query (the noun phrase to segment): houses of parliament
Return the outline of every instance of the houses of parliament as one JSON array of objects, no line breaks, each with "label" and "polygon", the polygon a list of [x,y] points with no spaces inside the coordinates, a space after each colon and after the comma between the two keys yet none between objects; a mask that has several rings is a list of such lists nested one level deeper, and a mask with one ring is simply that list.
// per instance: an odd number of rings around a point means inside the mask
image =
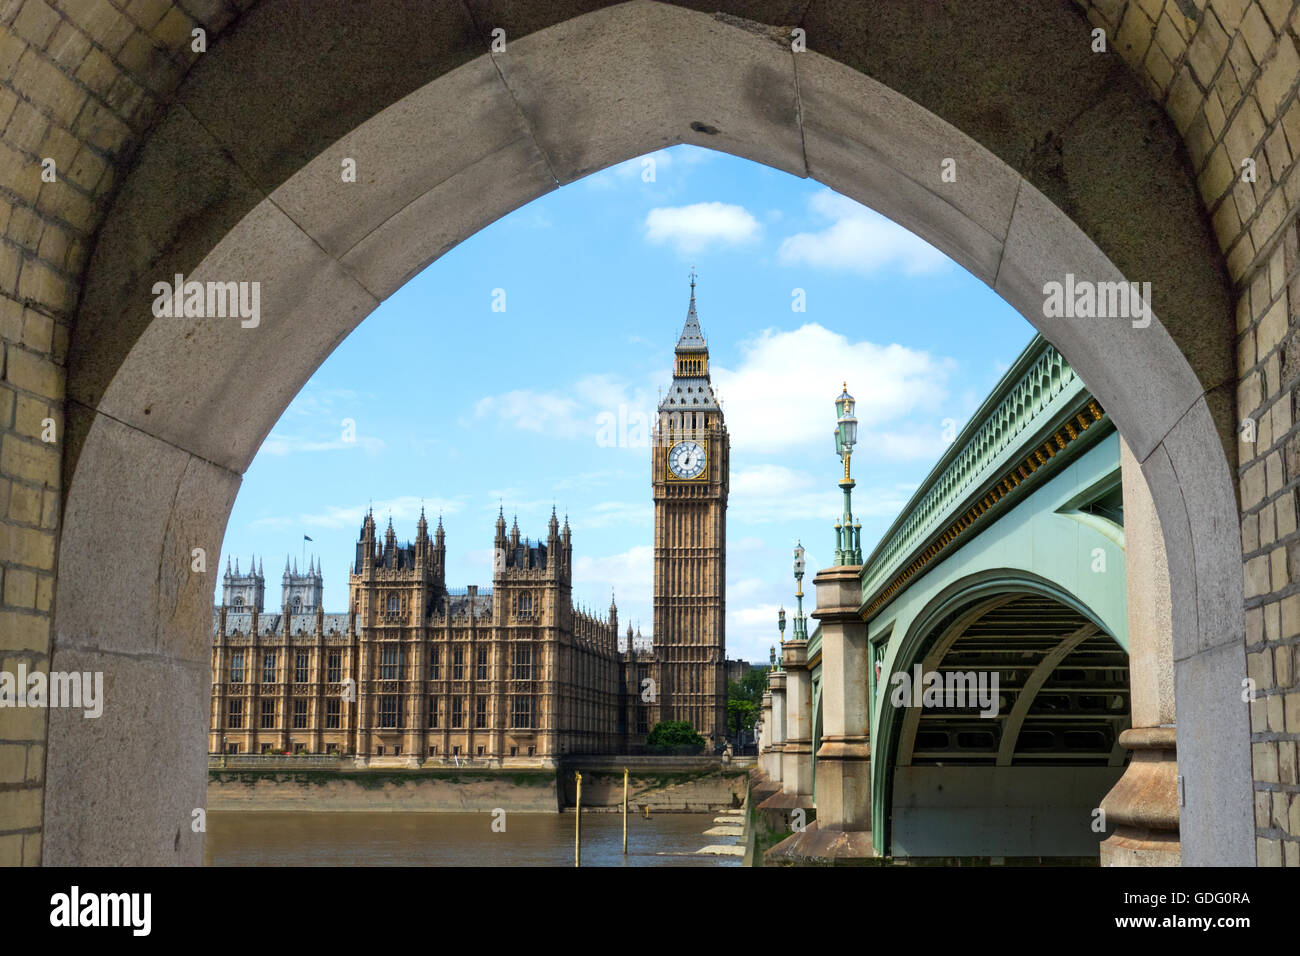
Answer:
[{"label": "houses of parliament", "polygon": [[326,613],[322,605],[323,573],[314,560],[303,572],[285,562],[279,611],[266,611],[264,569],[227,567],[214,617],[210,751],[217,754],[300,753],[405,758],[405,762],[483,760],[503,765],[553,762],[567,754],[639,752],[651,727],[663,720],[686,720],[706,739],[706,752],[718,751],[726,741],[725,556],[729,437],[710,381],[708,349],[696,313],[693,275],[687,318],[675,350],[674,376],[659,407],[651,448],[651,481],[654,506],[653,643],[642,642],[629,625],[622,642],[614,600],[604,617],[579,611],[572,603],[573,542],[567,516],[562,526],[553,510],[544,539],[521,538],[517,522],[508,531],[503,510],[496,517],[492,587],[447,588],[445,532],[440,518],[432,534],[422,512],[413,542],[399,543],[391,521],[381,536],[371,511],[362,522],[349,575],[349,605],[343,613]]}]

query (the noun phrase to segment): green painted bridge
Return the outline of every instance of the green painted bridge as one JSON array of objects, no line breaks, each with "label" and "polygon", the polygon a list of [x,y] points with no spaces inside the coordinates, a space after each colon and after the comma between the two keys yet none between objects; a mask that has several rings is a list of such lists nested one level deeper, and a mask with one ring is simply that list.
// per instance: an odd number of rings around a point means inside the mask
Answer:
[{"label": "green painted bridge", "polygon": [[1040,337],[1031,342],[943,455],[882,539],[860,566],[829,569],[816,576],[818,626],[783,644],[783,672],[773,676],[762,731],[766,776],[784,784],[771,806],[815,806],[823,830],[868,831],[873,855],[900,858],[1097,858],[1101,841],[1117,827],[1098,810],[1125,770],[1130,750],[1119,741],[1131,723],[1125,510],[1121,439],[1106,413],[1058,352]]}]

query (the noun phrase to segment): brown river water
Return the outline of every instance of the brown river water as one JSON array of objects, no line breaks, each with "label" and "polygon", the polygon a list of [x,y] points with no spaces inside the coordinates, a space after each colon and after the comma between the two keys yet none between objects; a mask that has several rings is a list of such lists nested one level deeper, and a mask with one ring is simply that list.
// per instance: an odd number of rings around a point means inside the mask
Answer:
[{"label": "brown river water", "polygon": [[[574,814],[507,813],[503,832],[493,832],[493,815],[486,812],[420,813],[212,811],[207,816],[205,864],[215,866],[573,866]],[[740,866],[739,857],[696,857],[693,852],[706,845],[734,843],[735,838],[704,836],[704,831],[714,826],[715,813],[660,814],[648,819],[629,817],[627,857],[622,855],[622,821],[619,813],[586,813],[582,820],[582,865],[587,866]]]}]

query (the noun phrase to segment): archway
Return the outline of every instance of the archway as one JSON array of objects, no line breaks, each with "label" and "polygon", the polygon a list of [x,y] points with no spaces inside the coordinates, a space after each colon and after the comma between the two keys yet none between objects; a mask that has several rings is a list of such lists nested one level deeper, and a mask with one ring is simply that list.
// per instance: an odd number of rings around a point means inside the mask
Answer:
[{"label": "archway", "polygon": [[[1239,532],[1232,476],[1232,317],[1223,270],[1175,132],[1120,61],[1089,53],[1086,23],[1072,6],[1025,4],[1014,19],[992,0],[962,4],[922,37],[911,8],[873,12],[872,30],[862,29],[860,4],[823,3],[802,12],[809,50],[794,53],[779,9],[767,24],[660,3],[550,5],[478,20],[458,5],[433,18],[351,12],[298,0],[255,8],[195,66],[116,198],[88,269],[69,361],[64,505],[51,668],[105,671],[107,695],[120,703],[92,726],[50,713],[43,859],[48,863],[199,862],[202,844],[187,824],[204,799],[210,579],[191,571],[194,547],[215,555],[241,474],[281,411],[327,353],[386,296],[452,245],[527,200],[605,166],[678,141],[713,147],[823,182],[913,229],[993,287],[1064,353],[1114,419],[1143,466],[1160,515],[1171,563],[1179,709],[1191,794],[1181,828],[1187,862],[1253,862],[1249,729],[1233,694],[1245,672]],[[1045,319],[1043,286],[1068,275],[1152,282],[1152,321]],[[154,285],[180,274],[188,281],[259,281],[261,312],[255,328],[231,319],[155,320]],[[371,177],[344,189],[338,170],[350,158]],[[487,54],[494,28],[511,38],[506,53]],[[957,181],[942,181],[943,159],[956,160]]]},{"label": "archway", "polygon": [[[980,577],[947,590],[916,618],[901,643],[894,672],[908,677],[878,689],[878,695],[910,701],[898,707],[885,706],[876,746],[884,750],[873,785],[878,852],[917,857],[1095,858],[1104,833],[1094,830],[1095,809],[1120,776],[1127,756],[1118,735],[1129,726],[1128,654],[1098,615],[1049,583],[1013,575],[1001,578]],[[923,674],[941,674],[952,700],[938,695],[924,707],[915,704],[924,693],[915,682],[915,667]]]}]

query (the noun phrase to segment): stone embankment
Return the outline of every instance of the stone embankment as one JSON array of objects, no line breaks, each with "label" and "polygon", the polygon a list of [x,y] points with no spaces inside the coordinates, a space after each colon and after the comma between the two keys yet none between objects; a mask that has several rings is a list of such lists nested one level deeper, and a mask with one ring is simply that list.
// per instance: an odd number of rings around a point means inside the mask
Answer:
[{"label": "stone embankment", "polygon": [[517,768],[513,769],[400,767],[294,766],[211,766],[206,808],[216,811],[278,811],[453,812],[503,809],[514,812],[561,812],[575,805],[577,771],[583,774],[582,804],[583,812],[620,812],[623,799],[623,767],[629,768],[629,807],[631,813],[722,812],[742,808],[748,780],[745,769],[721,766],[716,759],[632,758],[625,764],[616,757],[567,762],[559,768]]}]

